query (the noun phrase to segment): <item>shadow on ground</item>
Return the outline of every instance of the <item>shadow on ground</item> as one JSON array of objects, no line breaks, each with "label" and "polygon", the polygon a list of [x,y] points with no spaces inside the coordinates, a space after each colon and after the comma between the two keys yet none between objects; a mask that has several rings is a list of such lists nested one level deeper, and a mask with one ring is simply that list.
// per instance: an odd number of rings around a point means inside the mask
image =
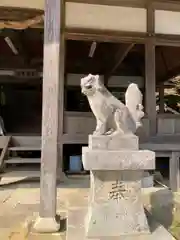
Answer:
[{"label": "shadow on ground", "polygon": [[[81,184],[81,188],[89,188],[90,186],[89,177],[88,175],[86,176],[80,176],[72,177],[74,176],[66,177],[67,178],[63,181],[57,181],[57,187],[64,188],[79,188],[79,187]],[[41,187],[40,186],[40,182],[39,178],[26,178],[21,180],[12,182],[5,184],[1,185],[0,183],[0,189],[13,189],[13,190],[20,187],[37,188]],[[74,180],[76,181],[71,181]],[[83,178],[83,182],[82,180]]]},{"label": "shadow on ground", "polygon": [[168,230],[173,236],[179,240],[180,240],[180,206],[177,206],[177,205],[174,200],[174,196],[172,192],[168,189],[162,189],[158,191],[152,193],[150,197],[151,211],[152,216]]},{"label": "shadow on ground", "polygon": [[173,222],[173,218],[174,200],[173,195],[171,191],[164,189],[162,189],[158,191],[152,193],[150,198],[151,208],[151,212],[154,217],[167,229],[169,229],[171,226]]}]

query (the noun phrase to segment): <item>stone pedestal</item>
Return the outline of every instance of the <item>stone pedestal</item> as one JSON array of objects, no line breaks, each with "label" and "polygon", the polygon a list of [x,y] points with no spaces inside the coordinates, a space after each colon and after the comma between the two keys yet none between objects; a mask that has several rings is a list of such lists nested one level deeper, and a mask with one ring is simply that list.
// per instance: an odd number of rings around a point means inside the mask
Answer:
[{"label": "stone pedestal", "polygon": [[144,235],[150,234],[149,227],[141,200],[141,184],[142,174],[144,170],[155,169],[155,156],[154,152],[146,150],[138,150],[138,137],[133,135],[121,136],[102,136],[98,137],[94,136],[89,136],[89,147],[83,148],[82,157],[84,168],[91,171],[91,185],[88,210],[85,220],[85,233],[87,238],[118,237]]},{"label": "stone pedestal", "polygon": [[89,136],[89,146],[83,149],[83,164],[85,169],[90,170],[91,174],[91,185],[88,206],[78,208],[69,210],[67,222],[67,240],[145,240],[175,240],[169,232],[162,226],[155,221],[146,211],[146,215],[141,200],[141,181],[144,170],[155,169],[155,156],[154,152],[148,151],[139,151],[138,137],[133,135],[117,136]]}]

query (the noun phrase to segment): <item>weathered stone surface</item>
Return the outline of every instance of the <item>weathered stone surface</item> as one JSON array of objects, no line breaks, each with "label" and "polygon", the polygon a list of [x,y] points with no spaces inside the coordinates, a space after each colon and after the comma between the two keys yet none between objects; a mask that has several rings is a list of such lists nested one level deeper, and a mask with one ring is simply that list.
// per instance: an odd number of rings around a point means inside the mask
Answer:
[{"label": "weathered stone surface", "polygon": [[[155,169],[155,153],[147,150],[138,150],[138,138],[132,134],[126,135],[128,134],[122,135],[118,134],[113,136],[89,136],[89,146],[82,149],[82,159],[85,170],[91,170],[91,185],[88,211],[85,220],[85,234],[87,238],[101,239],[104,238],[123,237],[146,235],[150,234],[148,223],[144,211],[141,199],[141,182],[144,170]],[[128,149],[128,142],[130,143]]]},{"label": "weathered stone surface", "polygon": [[[118,237],[113,237],[91,238],[91,240],[121,240],[119,239],[126,240],[175,240],[175,239],[163,226],[158,223],[148,214],[147,218],[150,228],[151,234],[142,235],[124,236],[122,238]],[[84,223],[83,225],[86,216],[87,208],[80,208],[78,209],[69,211],[68,213],[67,230],[67,240],[88,240],[90,239],[85,236],[85,228]]]},{"label": "weathered stone surface", "polygon": [[[91,185],[88,211],[85,220],[85,233],[86,237],[97,239],[119,237],[140,236],[150,234],[148,223],[141,200],[141,182],[144,170],[155,169],[155,153],[147,150],[138,150],[138,138],[132,134],[119,135],[109,136],[89,136],[89,147],[83,148],[82,157],[84,168],[91,171]],[[128,142],[130,143],[128,149]]]},{"label": "weathered stone surface", "polygon": [[147,170],[154,169],[155,167],[155,153],[151,151],[147,150],[133,151],[128,150],[116,151],[92,150],[86,147],[84,147],[82,151],[82,159],[84,167],[87,170]]},{"label": "weathered stone surface", "polygon": [[117,99],[108,91],[100,80],[98,75],[89,75],[81,79],[81,87],[82,91],[87,97],[91,108],[96,118],[97,123],[96,128],[92,136],[89,136],[89,147],[82,148],[82,159],[84,168],[91,171],[91,186],[90,191],[88,212],[84,221],[85,226],[84,233],[81,237],[77,236],[80,239],[89,238],[110,240],[115,238],[134,237],[145,235],[150,235],[149,227],[142,203],[141,198],[141,182],[143,170],[155,169],[155,152],[144,150],[139,150],[139,146],[138,137],[133,135],[141,125],[141,120],[144,115],[142,103],[142,95],[136,84],[130,84],[126,92],[125,97],[126,105]]},{"label": "weathered stone surface", "polygon": [[134,150],[138,150],[139,146],[139,141],[138,137],[132,134],[122,135],[118,134],[113,136],[109,135],[106,136],[102,135],[99,136],[89,135],[89,148],[95,150],[93,149],[110,150],[123,150],[127,149]]},{"label": "weathered stone surface", "polygon": [[128,235],[133,235],[149,233],[149,229],[143,207],[141,201],[141,183],[142,171],[134,171],[133,173],[130,171],[121,172],[117,171],[93,171],[91,174],[91,181],[92,185],[90,195],[90,200],[87,217],[86,218],[86,233],[88,237],[114,237]]}]

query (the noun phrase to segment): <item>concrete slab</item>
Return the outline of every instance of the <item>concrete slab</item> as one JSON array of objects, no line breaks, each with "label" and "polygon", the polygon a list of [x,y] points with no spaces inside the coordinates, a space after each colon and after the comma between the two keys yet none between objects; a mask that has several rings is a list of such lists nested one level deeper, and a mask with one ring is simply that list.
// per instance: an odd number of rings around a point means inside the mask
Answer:
[{"label": "concrete slab", "polygon": [[9,189],[4,190],[6,189],[1,189],[0,194],[0,203],[5,203],[9,198],[10,200],[11,194],[12,196],[13,190],[12,189],[8,190]]},{"label": "concrete slab", "polygon": [[36,212],[40,211],[39,210],[39,204],[24,204],[18,203],[18,204],[14,206],[12,210],[16,212],[16,214],[18,214],[31,215],[31,213]]},{"label": "concrete slab", "polygon": [[[85,236],[84,220],[87,212],[87,208],[80,208],[78,209],[69,211],[68,213],[67,228],[67,236],[66,240],[89,240]],[[123,240],[175,240],[175,238],[161,225],[154,220],[151,215],[148,214],[148,222],[150,227],[151,233],[150,235],[139,235],[131,237],[127,236],[123,236]],[[94,238],[90,240],[118,240],[121,238],[119,237],[103,237],[101,238]]]},{"label": "concrete slab", "polygon": [[36,188],[32,189],[26,188],[28,189],[22,188],[17,188],[12,194],[10,199],[7,200],[9,201],[5,202],[10,205],[14,206],[20,203],[23,204],[39,204],[40,194],[40,190]]},{"label": "concrete slab", "polygon": [[5,240],[9,240],[10,238],[9,237],[9,233],[8,229],[5,229],[1,228],[0,233],[0,239]]},{"label": "concrete slab", "polygon": [[81,201],[78,194],[72,194],[70,195],[69,193],[69,196],[66,201],[67,201],[68,208],[71,208],[69,209],[76,207],[76,208],[79,207],[86,207],[88,203],[88,193],[84,194],[86,193],[83,194],[81,191]]},{"label": "concrete slab", "polygon": [[57,233],[58,234],[38,234],[32,233],[34,234],[30,234],[27,239],[28,240],[65,240],[66,237],[62,235]]},{"label": "concrete slab", "polygon": [[[24,224],[24,220],[28,217],[36,216],[38,215],[39,193],[39,184],[31,181],[24,183],[11,185],[5,187],[1,187],[0,196],[0,201],[1,205],[0,212],[0,240],[25,240],[23,239],[32,240],[65,240],[65,229],[63,234],[41,234],[31,233],[28,238],[25,231],[20,228],[21,224]],[[87,197],[89,193],[89,176],[70,176],[68,183],[59,184],[58,191],[58,197],[57,202],[58,214],[62,217],[64,212],[66,217],[66,210],[76,210],[82,207],[87,207]],[[172,193],[170,190],[161,188],[153,187],[154,188],[142,189],[142,197],[144,204],[151,205],[152,195],[154,200],[164,205],[171,202],[170,201],[172,198]],[[74,230],[75,234],[72,240],[82,240],[76,237],[78,231]],[[180,201],[180,194],[177,192],[177,201]],[[165,210],[164,209],[158,214],[162,214]],[[167,214],[170,213],[166,210]],[[172,236],[170,240],[173,240]]]},{"label": "concrete slab", "polygon": [[19,223],[24,221],[26,217],[26,215],[24,214],[17,214],[13,216],[14,215],[8,215],[10,214],[6,215],[0,216],[0,228],[7,229],[11,227],[12,228],[16,227]]}]

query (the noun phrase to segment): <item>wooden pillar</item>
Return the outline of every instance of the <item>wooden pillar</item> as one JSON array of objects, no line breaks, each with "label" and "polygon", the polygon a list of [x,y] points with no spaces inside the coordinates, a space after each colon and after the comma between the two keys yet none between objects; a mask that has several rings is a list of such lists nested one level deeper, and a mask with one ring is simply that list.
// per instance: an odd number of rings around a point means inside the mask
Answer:
[{"label": "wooden pillar", "polygon": [[146,57],[145,59],[146,61],[146,68],[145,87],[145,97],[146,97],[145,101],[146,107],[145,105],[146,112],[148,116],[149,122],[149,131],[150,135],[155,135],[157,130],[156,131],[157,126],[156,117],[157,117],[156,110],[156,89],[155,62],[155,47],[152,40],[150,38],[146,43],[145,53]]},{"label": "wooden pillar", "polygon": [[149,5],[147,9],[147,29],[149,37],[146,42],[145,47],[145,101],[146,107],[145,105],[146,112],[148,116],[149,122],[149,134],[151,135],[155,135],[157,131],[156,112],[156,81],[155,60],[155,46],[153,38],[154,30],[154,11],[152,5]]},{"label": "wooden pillar", "polygon": [[60,224],[56,222],[56,197],[57,193],[56,182],[58,155],[59,126],[59,110],[61,101],[60,92],[60,49],[61,41],[60,43],[61,23],[61,4],[62,0],[45,0],[45,9],[44,42],[44,55],[43,78],[43,103],[42,126],[42,140],[41,163],[41,172],[40,195],[40,208],[39,217],[35,223],[34,227],[36,231],[41,232],[55,232],[59,230]]},{"label": "wooden pillar", "polygon": [[180,186],[180,169],[179,160],[180,156],[179,152],[172,152],[172,155],[169,161],[171,162],[169,162],[170,168],[170,177],[169,175],[170,181],[170,187],[173,192],[177,192],[179,190]]},{"label": "wooden pillar", "polygon": [[164,83],[162,83],[164,82],[160,83],[159,88],[159,111],[160,113],[164,113]]},{"label": "wooden pillar", "polygon": [[67,179],[62,169],[63,167],[63,143],[64,123],[64,93],[65,71],[65,43],[64,28],[65,10],[64,5],[64,1],[62,0],[61,7],[61,24],[60,43],[60,63],[59,68],[60,73],[59,78],[59,114],[58,133],[58,161],[57,172],[58,178],[61,182]]}]

